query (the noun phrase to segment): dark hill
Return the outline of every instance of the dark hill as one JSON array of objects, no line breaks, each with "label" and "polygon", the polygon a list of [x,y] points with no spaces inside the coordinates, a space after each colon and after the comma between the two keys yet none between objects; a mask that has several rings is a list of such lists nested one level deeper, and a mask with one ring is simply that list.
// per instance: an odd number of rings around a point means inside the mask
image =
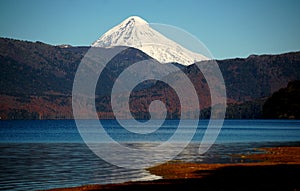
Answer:
[{"label": "dark hill", "polygon": [[287,87],[275,92],[270,98],[268,98],[263,108],[263,117],[265,118],[280,119],[300,119],[300,82],[298,79],[297,81],[293,81],[289,83]]}]

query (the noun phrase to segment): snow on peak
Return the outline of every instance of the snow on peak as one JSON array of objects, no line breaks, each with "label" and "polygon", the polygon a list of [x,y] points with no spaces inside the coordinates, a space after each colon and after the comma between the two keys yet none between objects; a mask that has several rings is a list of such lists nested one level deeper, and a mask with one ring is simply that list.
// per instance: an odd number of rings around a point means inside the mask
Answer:
[{"label": "snow on peak", "polygon": [[138,16],[131,16],[129,17],[122,22],[123,23],[133,22],[137,24],[147,24],[149,23],[145,21],[145,20]]},{"label": "snow on peak", "polygon": [[184,65],[188,65],[192,64],[196,61],[207,60],[207,58],[200,54],[192,52],[173,41],[169,39],[157,31],[150,27],[148,23],[143,19],[137,16],[131,16],[119,24],[108,31],[92,44],[92,46],[97,47],[104,47],[108,48],[114,46],[127,46],[136,48],[144,52],[153,58],[157,60],[162,63],[176,62]]}]

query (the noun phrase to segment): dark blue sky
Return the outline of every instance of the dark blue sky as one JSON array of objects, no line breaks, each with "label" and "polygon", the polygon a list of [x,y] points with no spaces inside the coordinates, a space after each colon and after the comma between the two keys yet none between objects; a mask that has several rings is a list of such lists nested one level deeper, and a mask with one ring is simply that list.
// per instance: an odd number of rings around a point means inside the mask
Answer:
[{"label": "dark blue sky", "polygon": [[60,44],[83,45],[89,45],[99,38],[102,34],[128,17],[132,15],[136,15],[140,16],[149,22],[168,24],[184,29],[195,36],[206,45],[215,57],[220,59],[238,57],[246,57],[251,54],[273,54],[300,50],[300,1],[294,0],[251,0],[253,1],[233,0],[226,1],[220,0],[209,0],[205,1],[195,0],[183,0],[179,1],[173,0],[151,0],[147,1],[135,0],[36,0],[0,0],[0,36],[18,39],[34,41],[40,41],[55,45]]}]

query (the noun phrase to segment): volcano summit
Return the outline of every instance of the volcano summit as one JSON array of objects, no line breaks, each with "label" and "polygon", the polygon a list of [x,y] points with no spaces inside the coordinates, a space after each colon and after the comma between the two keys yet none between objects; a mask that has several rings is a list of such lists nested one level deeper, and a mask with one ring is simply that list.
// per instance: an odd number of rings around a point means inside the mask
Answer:
[{"label": "volcano summit", "polygon": [[197,61],[208,60],[205,56],[191,51],[185,48],[179,44],[171,40],[151,27],[150,24],[141,18],[136,16],[131,16],[123,21],[118,25],[114,27],[101,36],[98,40],[93,43],[92,46],[97,47],[102,47],[109,48],[115,46],[126,46],[136,48],[144,52],[153,58],[157,60],[162,63],[167,63],[174,62],[179,63],[185,65],[190,65]]}]

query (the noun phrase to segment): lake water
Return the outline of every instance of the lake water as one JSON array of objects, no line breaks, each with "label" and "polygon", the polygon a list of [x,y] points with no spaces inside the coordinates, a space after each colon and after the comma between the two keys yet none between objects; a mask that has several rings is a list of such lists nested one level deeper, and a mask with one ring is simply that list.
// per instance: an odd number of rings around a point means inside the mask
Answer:
[{"label": "lake water", "polygon": [[[0,190],[40,190],[53,188],[78,186],[88,184],[100,184],[115,183],[136,180],[149,180],[159,178],[149,173],[145,170],[132,170],[118,167],[110,164],[101,159],[93,153],[83,141],[79,133],[73,120],[56,120],[34,121],[27,120],[23,121],[0,121]],[[292,145],[300,145],[300,120],[226,120],[220,133],[214,145],[204,155],[199,155],[198,150],[203,133],[208,121],[202,120],[199,124],[196,133],[191,142],[174,160],[178,160],[201,163],[223,163],[240,162],[240,159],[232,157],[232,154],[257,152],[252,148],[261,147]],[[158,144],[169,139],[176,129],[178,121],[174,120],[166,121],[162,127],[150,135],[135,135],[121,128],[116,121],[110,120],[103,120],[102,123],[109,135],[117,141],[128,147],[149,147],[153,144]],[[116,154],[116,157],[124,158],[125,161],[127,157]],[[191,130],[187,124],[186,131]],[[166,150],[161,152],[166,153],[170,151]],[[93,126],[92,120],[90,125]]]}]

